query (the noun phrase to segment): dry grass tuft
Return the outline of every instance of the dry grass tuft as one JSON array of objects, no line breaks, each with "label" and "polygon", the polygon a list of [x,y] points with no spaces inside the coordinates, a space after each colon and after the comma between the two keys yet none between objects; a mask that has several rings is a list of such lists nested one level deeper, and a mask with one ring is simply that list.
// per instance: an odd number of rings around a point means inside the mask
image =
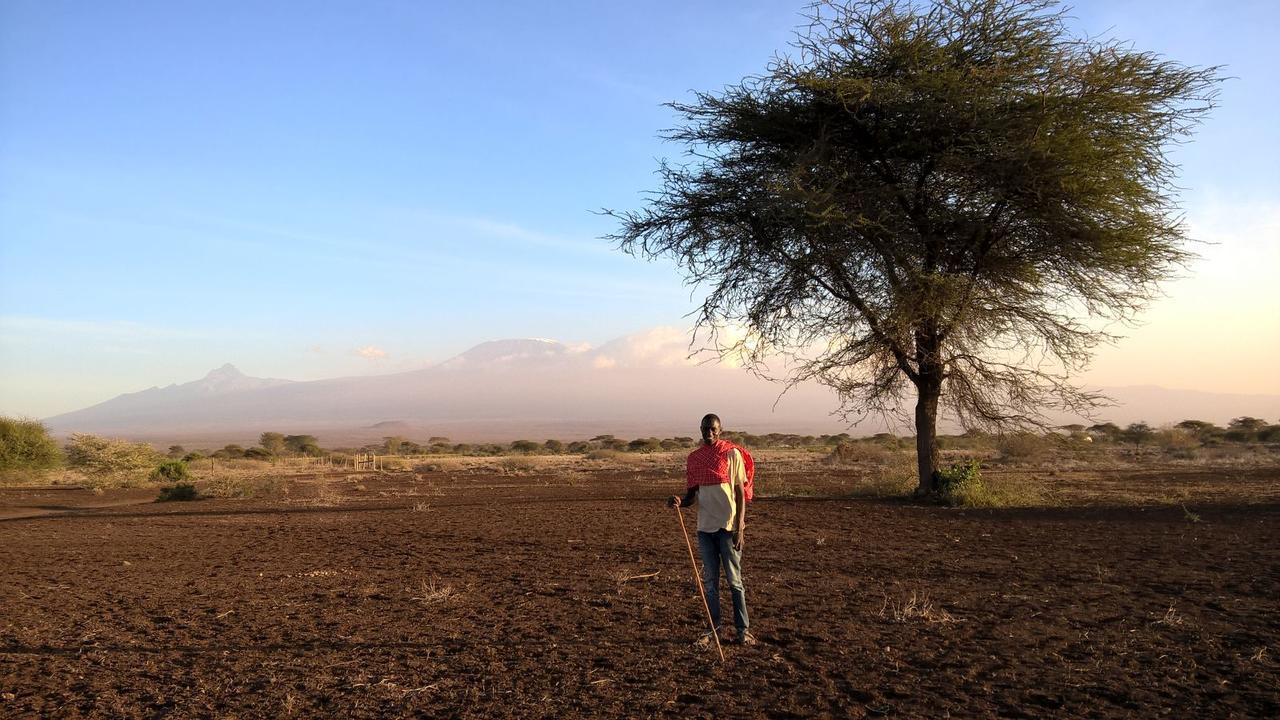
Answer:
[{"label": "dry grass tuft", "polygon": [[243,499],[263,497],[274,495],[281,491],[283,483],[279,478],[269,477],[219,476],[198,484],[201,494],[207,497],[229,499]]},{"label": "dry grass tuft", "polygon": [[1162,617],[1152,622],[1155,625],[1162,625],[1170,627],[1181,626],[1185,622],[1183,618],[1173,605],[1170,605]]},{"label": "dry grass tuft", "polygon": [[446,603],[458,597],[461,593],[453,585],[444,583],[434,578],[421,580],[417,595],[410,598],[428,605]]},{"label": "dry grass tuft", "polygon": [[904,623],[918,620],[930,624],[948,624],[957,622],[956,618],[943,608],[936,606],[926,593],[913,591],[901,602],[897,602],[885,594],[884,601],[878,615],[881,619],[889,619],[895,622]]},{"label": "dry grass tuft", "polygon": [[536,470],[538,466],[534,461],[526,457],[510,456],[502,457],[498,464],[502,471],[514,474],[519,474]]}]

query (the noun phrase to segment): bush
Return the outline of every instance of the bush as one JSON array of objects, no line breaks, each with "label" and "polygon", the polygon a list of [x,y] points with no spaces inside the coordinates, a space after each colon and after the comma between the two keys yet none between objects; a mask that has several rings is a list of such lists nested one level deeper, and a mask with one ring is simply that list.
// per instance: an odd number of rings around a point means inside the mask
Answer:
[{"label": "bush", "polygon": [[188,468],[186,463],[181,461],[166,461],[157,466],[149,475],[149,480],[158,481],[182,482],[188,480],[189,476]]},{"label": "bush", "polygon": [[627,449],[632,452],[639,452],[650,453],[662,449],[661,441],[656,438],[642,438],[633,440],[627,444]]},{"label": "bush", "polygon": [[275,456],[269,451],[260,447],[250,447],[244,451],[244,458],[253,460],[268,461],[272,460]]},{"label": "bush", "polygon": [[104,438],[94,435],[77,433],[72,436],[66,450],[69,465],[97,475],[121,475],[144,472],[154,467],[162,457],[148,443],[135,443],[120,439]]},{"label": "bush", "polygon": [[982,481],[979,460],[971,459],[953,465],[939,473],[937,488],[938,499],[945,504],[953,506],[980,506],[990,504],[988,495]]},{"label": "bush", "polygon": [[61,463],[61,452],[45,426],[37,420],[0,417],[0,471],[25,470],[33,470],[38,471],[52,469]]},{"label": "bush", "polygon": [[830,463],[840,465],[867,464],[882,464],[890,461],[896,455],[882,443],[860,442],[844,442],[835,446],[825,460]]},{"label": "bush", "polygon": [[1030,433],[1019,433],[1001,437],[997,443],[997,449],[1002,459],[1009,460],[1033,460],[1042,456],[1048,450],[1048,443],[1044,438]]},{"label": "bush", "polygon": [[198,499],[198,494],[194,485],[187,483],[179,483],[172,486],[161,487],[157,502],[180,501],[190,501]]},{"label": "bush", "polygon": [[507,456],[500,460],[499,465],[505,472],[518,473],[535,470],[538,466],[532,461],[522,457],[517,457]]},{"label": "bush", "polygon": [[1202,444],[1193,433],[1183,428],[1175,427],[1158,430],[1155,434],[1155,441],[1167,452],[1181,458],[1190,458],[1195,456],[1195,450]]}]

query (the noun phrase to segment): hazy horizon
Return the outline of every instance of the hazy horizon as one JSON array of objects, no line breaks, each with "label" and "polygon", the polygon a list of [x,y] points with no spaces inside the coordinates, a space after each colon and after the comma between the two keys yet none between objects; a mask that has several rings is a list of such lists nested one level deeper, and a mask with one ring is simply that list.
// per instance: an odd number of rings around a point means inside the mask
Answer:
[{"label": "hazy horizon", "polygon": [[[617,229],[599,208],[634,209],[657,184],[655,158],[679,158],[680,149],[657,138],[675,119],[663,104],[761,72],[774,52],[785,51],[805,3],[516,4],[494,9],[404,4],[317,7],[301,3],[183,6],[160,2],[91,5],[54,1],[0,5],[0,251],[0,414],[48,418],[151,387],[188,382],[227,362],[251,376],[303,380],[384,374],[429,367],[487,340],[544,336],[574,347],[594,347],[659,328],[684,328],[700,297],[667,262],[646,263],[616,252],[602,237]],[[1122,38],[1181,63],[1225,66],[1220,104],[1188,144],[1173,148],[1195,260],[1117,344],[1100,349],[1080,383],[1104,387],[1153,386],[1217,393],[1280,395],[1280,303],[1271,278],[1280,267],[1280,147],[1272,127],[1280,109],[1272,77],[1280,55],[1269,35],[1280,16],[1274,3],[1183,4],[1089,1],[1073,5],[1070,24],[1078,33]]]}]

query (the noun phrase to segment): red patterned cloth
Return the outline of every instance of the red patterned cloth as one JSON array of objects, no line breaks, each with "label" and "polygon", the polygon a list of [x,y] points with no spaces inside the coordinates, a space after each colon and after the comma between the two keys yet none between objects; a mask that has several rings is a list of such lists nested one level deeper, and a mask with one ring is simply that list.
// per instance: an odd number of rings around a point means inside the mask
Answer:
[{"label": "red patterned cloth", "polygon": [[749,503],[753,498],[754,461],[746,449],[726,440],[719,440],[711,445],[704,444],[688,455],[686,470],[687,490],[696,486],[729,483],[729,452],[734,449],[738,450],[742,457],[745,466],[744,499]]}]

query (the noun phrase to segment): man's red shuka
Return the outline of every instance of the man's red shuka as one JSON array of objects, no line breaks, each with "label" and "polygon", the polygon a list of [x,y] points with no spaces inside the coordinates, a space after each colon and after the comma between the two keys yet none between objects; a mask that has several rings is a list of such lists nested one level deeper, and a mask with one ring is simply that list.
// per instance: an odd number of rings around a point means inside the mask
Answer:
[{"label": "man's red shuka", "polygon": [[754,464],[752,457],[745,448],[725,440],[719,440],[710,445],[702,445],[688,456],[686,469],[687,489],[703,485],[714,485],[730,482],[729,471],[729,452],[734,449],[738,450],[742,457],[745,467],[744,500],[750,502],[753,498]]}]

